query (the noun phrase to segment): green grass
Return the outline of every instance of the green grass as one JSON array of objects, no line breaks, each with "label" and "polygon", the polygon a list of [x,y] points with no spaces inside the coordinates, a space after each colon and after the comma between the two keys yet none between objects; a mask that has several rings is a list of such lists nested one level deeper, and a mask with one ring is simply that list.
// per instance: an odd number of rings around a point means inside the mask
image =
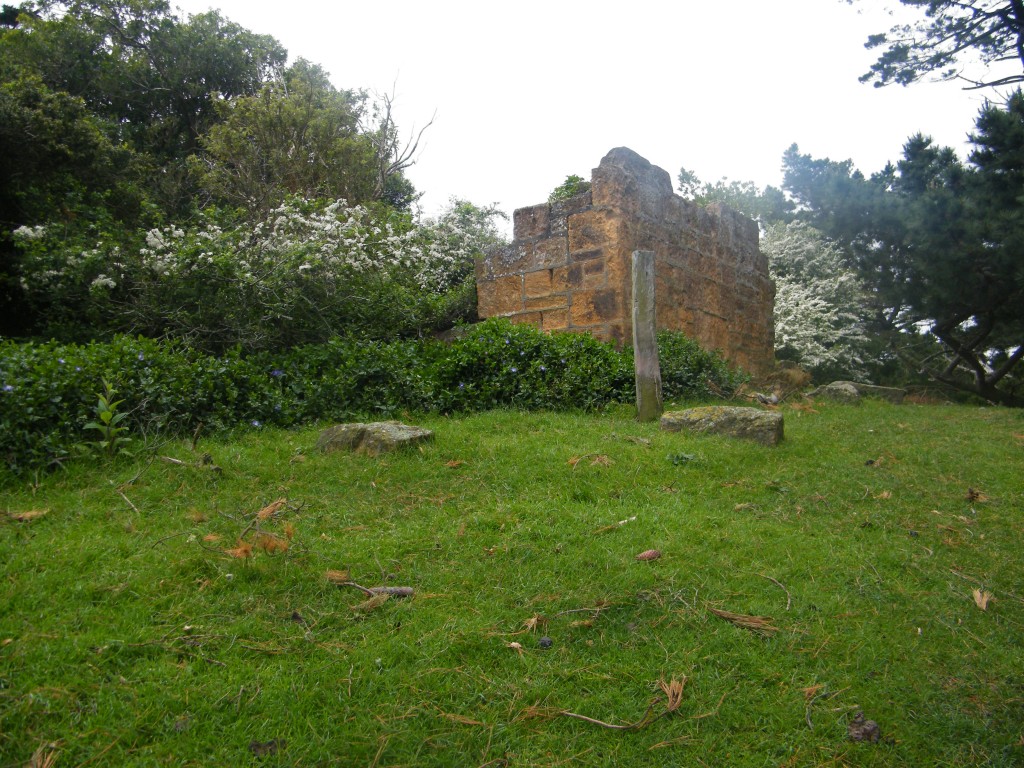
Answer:
[{"label": "green grass", "polygon": [[[56,754],[56,765],[533,766],[577,765],[1000,766],[1024,765],[1024,414],[1001,409],[871,403],[785,410],[787,440],[775,449],[717,438],[669,434],[634,422],[626,407],[600,416],[495,412],[461,418],[414,418],[437,433],[424,449],[374,458],[312,452],[318,430],[262,431],[198,444],[224,471],[165,463],[77,464],[34,485],[8,483],[2,507],[10,513],[48,510],[28,523],[0,514],[0,767]],[[226,554],[262,507],[283,496],[289,504],[258,528],[284,536],[286,523],[295,528],[288,552],[237,559]],[[638,721],[665,680],[687,678],[679,709],[636,731],[615,731],[559,714],[565,710],[619,725]],[[363,613],[352,611],[366,596],[324,578],[327,570],[347,569],[356,583],[412,586],[417,594]],[[709,607],[768,618],[779,631],[764,637],[712,614]],[[853,743],[846,724],[858,709],[881,725],[880,743]],[[164,445],[158,453],[192,463],[197,458],[187,442]],[[975,588],[995,595],[984,612],[971,597]],[[637,562],[634,555],[652,547],[664,554],[654,562]]]}]

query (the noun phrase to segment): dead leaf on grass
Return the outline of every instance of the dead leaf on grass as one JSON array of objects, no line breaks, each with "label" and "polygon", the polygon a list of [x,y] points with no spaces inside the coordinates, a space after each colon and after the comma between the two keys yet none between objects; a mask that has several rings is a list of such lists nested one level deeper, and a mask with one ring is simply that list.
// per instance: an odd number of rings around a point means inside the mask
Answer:
[{"label": "dead leaf on grass", "polygon": [[457,468],[465,464],[465,462],[461,460],[453,460],[446,462],[445,466],[449,468]]},{"label": "dead leaf on grass", "polygon": [[537,614],[523,621],[523,626],[527,632],[535,632],[539,626],[546,624],[547,620],[542,616]]},{"label": "dead leaf on grass", "polygon": [[738,614],[727,611],[717,609],[709,606],[708,609],[713,613],[723,619],[737,626],[764,636],[769,636],[778,631],[778,628],[771,624],[772,619],[768,617],[746,615]]},{"label": "dead leaf on grass", "polygon": [[989,500],[989,497],[983,492],[981,490],[969,487],[965,497],[968,502],[977,503],[985,502]]},{"label": "dead leaf on grass", "polygon": [[285,539],[269,534],[263,534],[255,541],[255,546],[268,554],[274,554],[286,551],[289,547],[289,541]]},{"label": "dead leaf on grass", "polygon": [[892,498],[892,491],[886,490],[874,496],[875,500],[886,500]]},{"label": "dead leaf on grass", "polygon": [[989,603],[993,599],[993,595],[990,593],[981,589],[974,589],[972,595],[976,606],[983,611],[986,611]]},{"label": "dead leaf on grass", "polygon": [[648,549],[636,555],[635,559],[639,561],[651,561],[659,559],[662,553],[656,549]]},{"label": "dead leaf on grass", "polygon": [[287,502],[287,498],[281,498],[266,506],[258,512],[256,516],[258,520],[267,520],[279,511]]},{"label": "dead leaf on grass", "polygon": [[358,613],[368,613],[380,607],[390,599],[390,595],[386,593],[376,593],[367,600],[352,607],[351,610]]},{"label": "dead leaf on grass", "polygon": [[591,461],[590,466],[611,466],[614,462],[609,456],[605,455],[598,455]]},{"label": "dead leaf on grass", "polygon": [[328,581],[334,584],[343,584],[349,581],[349,570],[327,570],[325,576]]},{"label": "dead leaf on grass", "polygon": [[225,553],[232,557],[242,559],[250,558],[253,553],[252,545],[244,541],[239,541],[237,547],[224,550]]},{"label": "dead leaf on grass", "polygon": [[222,539],[221,535],[213,533],[203,535],[203,541],[210,543],[214,543]]},{"label": "dead leaf on grass", "polygon": [[18,522],[30,522],[48,514],[49,510],[47,509],[38,509],[19,512],[7,512],[8,517]]},{"label": "dead leaf on grass", "polygon": [[514,650],[520,655],[523,655],[524,651],[523,646],[518,642],[510,642],[506,644],[507,648]]},{"label": "dead leaf on grass", "polygon": [[823,683],[814,685],[799,689],[804,695],[806,701],[810,701],[814,699],[817,694],[825,687]]},{"label": "dead leaf on grass", "polygon": [[255,757],[271,756],[276,754],[286,746],[286,741],[274,739],[266,742],[250,741],[249,748]]},{"label": "dead leaf on grass", "polygon": [[296,530],[294,526],[291,522],[286,522],[283,528],[283,534],[289,541],[292,540],[295,534]]}]

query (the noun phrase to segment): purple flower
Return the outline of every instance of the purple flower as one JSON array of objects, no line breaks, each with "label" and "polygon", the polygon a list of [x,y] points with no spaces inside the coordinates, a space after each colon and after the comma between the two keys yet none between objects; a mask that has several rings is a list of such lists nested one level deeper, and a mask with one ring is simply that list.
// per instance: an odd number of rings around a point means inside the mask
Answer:
[{"label": "purple flower", "polygon": [[14,386],[9,384],[5,384],[2,388],[4,392],[11,392],[14,390]]},{"label": "purple flower", "polygon": [[62,358],[58,358],[58,363],[62,365],[64,365],[66,361]]},{"label": "purple flower", "polygon": [[465,384],[460,382],[458,386],[459,389],[463,389],[465,388]]},{"label": "purple flower", "polygon": [[541,365],[538,369],[542,372],[546,372],[547,369],[546,366]]},{"label": "purple flower", "polygon": [[138,360],[142,361],[146,358],[144,358],[144,355],[141,351],[137,356]]},{"label": "purple flower", "polygon": [[75,366],[75,371],[77,372],[79,372],[83,369],[79,366]]},{"label": "purple flower", "polygon": [[280,369],[275,369],[270,372],[270,376],[277,378],[284,376],[284,371]]},{"label": "purple flower", "polygon": [[518,371],[519,370],[515,367],[511,367],[510,370],[513,373],[517,373]]},{"label": "purple flower", "polygon": [[253,426],[258,428],[262,426],[261,422],[258,420],[254,420],[251,422]]}]

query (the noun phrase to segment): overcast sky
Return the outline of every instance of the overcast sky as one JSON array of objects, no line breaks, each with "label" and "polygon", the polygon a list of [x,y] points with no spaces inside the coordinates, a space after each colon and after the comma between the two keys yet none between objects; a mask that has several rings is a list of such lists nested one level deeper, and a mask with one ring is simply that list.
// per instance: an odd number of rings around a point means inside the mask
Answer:
[{"label": "overcast sky", "polygon": [[857,82],[877,56],[862,46],[869,34],[888,30],[894,20],[884,9],[897,1],[863,0],[852,6],[838,0],[635,0],[612,3],[605,0],[518,0],[506,3],[483,0],[287,0],[171,0],[186,15],[218,8],[225,17],[255,32],[273,34],[288,50],[291,61],[300,56],[325,67],[336,87],[394,93],[396,119],[402,132],[413,135],[437,113],[421,144],[417,163],[407,174],[421,193],[423,212],[431,216],[453,196],[482,205],[496,203],[505,211],[542,202],[570,174],[586,176],[613,147],[628,146],[675,177],[684,166],[705,180],[728,179],[780,185],[782,153],[795,141],[805,153],[837,160],[851,158],[862,171],[871,172],[898,158],[904,141],[919,130],[965,154],[965,140],[985,96],[946,82],[880,89]]}]

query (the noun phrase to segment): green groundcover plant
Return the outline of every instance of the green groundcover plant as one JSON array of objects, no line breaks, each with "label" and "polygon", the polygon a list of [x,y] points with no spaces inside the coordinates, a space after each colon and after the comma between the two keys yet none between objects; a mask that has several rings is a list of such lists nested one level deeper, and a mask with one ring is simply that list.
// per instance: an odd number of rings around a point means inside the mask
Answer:
[{"label": "green groundcover plant", "polygon": [[776,448],[721,437],[668,432],[635,420],[632,406],[614,405],[594,414],[501,408],[466,415],[414,414],[435,436],[418,448],[375,457],[314,449],[321,426],[256,430],[163,442],[158,451],[112,462],[72,461],[65,471],[23,478],[4,490],[0,520],[0,766],[379,766],[525,768],[635,766],[779,766],[1009,768],[1024,764],[1024,595],[1020,467],[1024,420],[1015,409],[865,402],[857,406],[802,401],[782,404],[786,437]]},{"label": "green groundcover plant", "polygon": [[[108,382],[117,392],[124,438],[191,434],[201,426],[206,433],[239,427],[292,426],[323,420],[390,417],[403,412],[467,412],[504,406],[522,409],[590,410],[634,398],[633,353],[579,334],[545,334],[532,327],[492,319],[471,328],[460,338],[448,344],[433,340],[382,341],[335,338],[323,344],[298,346],[284,353],[241,354],[237,349],[215,358],[179,342],[120,336],[108,343],[73,344],[0,342],[0,455],[9,472],[60,462],[78,444],[96,439],[85,427],[95,421],[97,398]],[[734,390],[743,379],[718,356],[678,333],[664,332],[660,337],[665,396],[699,398]]]}]

